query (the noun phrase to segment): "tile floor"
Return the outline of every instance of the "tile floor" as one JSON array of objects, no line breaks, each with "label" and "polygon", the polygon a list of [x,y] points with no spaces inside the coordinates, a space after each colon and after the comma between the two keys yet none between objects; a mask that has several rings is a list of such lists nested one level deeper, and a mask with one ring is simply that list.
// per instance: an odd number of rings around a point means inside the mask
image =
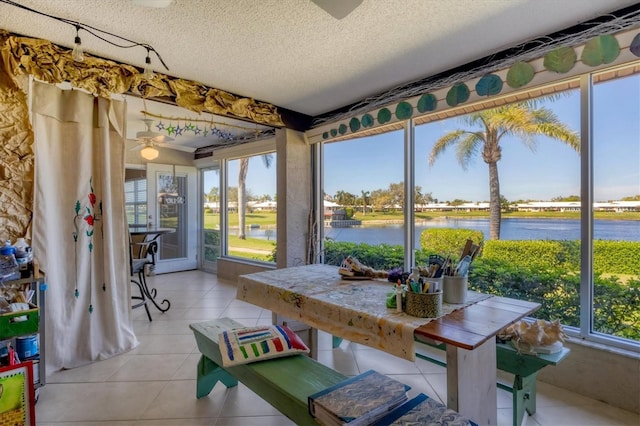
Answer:
[{"label": "tile floor", "polygon": [[[269,311],[236,300],[234,283],[218,280],[215,275],[197,271],[151,276],[150,283],[157,288],[161,299],[168,298],[172,306],[168,312],[161,314],[152,307],[153,322],[149,322],[143,309],[134,310],[134,326],[140,345],[130,352],[76,369],[50,373],[47,385],[41,389],[36,408],[36,417],[39,426],[76,426],[80,425],[137,426],[214,426],[289,425],[294,424],[241,384],[235,388],[228,389],[218,383],[209,396],[198,400],[195,396],[196,365],[200,356],[192,332],[188,327],[189,323],[227,316],[249,325],[270,323],[271,315]],[[346,375],[354,375],[372,368],[413,386],[410,393],[423,392],[442,401],[446,394],[446,369],[422,360],[412,363],[363,346],[344,341],[338,349],[332,350],[330,336],[320,333],[319,360]],[[544,383],[538,383],[537,414],[525,417],[523,425],[563,426],[578,425],[640,425],[640,416]],[[498,425],[511,425],[511,395],[498,389]]]}]

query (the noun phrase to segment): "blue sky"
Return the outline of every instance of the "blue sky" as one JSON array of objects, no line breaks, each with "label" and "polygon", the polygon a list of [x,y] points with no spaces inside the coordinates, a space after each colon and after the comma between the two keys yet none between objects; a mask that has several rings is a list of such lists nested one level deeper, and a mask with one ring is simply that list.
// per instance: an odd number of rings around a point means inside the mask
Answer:
[{"label": "blue sky", "polygon": [[[594,197],[596,201],[614,200],[640,193],[640,75],[599,84],[594,87]],[[534,153],[516,139],[502,139],[502,159],[498,164],[501,192],[508,200],[526,199],[547,200],[559,196],[580,195],[580,158],[577,152],[555,140],[538,137]],[[359,195],[364,191],[388,188],[389,184],[403,181],[403,130],[380,135],[325,145],[325,192],[333,196],[339,189]],[[440,201],[450,201],[457,198],[472,201],[488,201],[488,168],[480,156],[475,157],[465,172],[457,162],[454,150],[448,150],[439,157],[433,167],[428,166],[429,154],[436,140],[443,135],[453,130],[466,127],[456,118],[416,127],[416,184],[421,186],[424,193],[430,193]],[[268,194],[272,196],[276,193],[275,164],[269,169],[265,168],[259,156],[251,160],[246,184],[254,195]],[[572,130],[580,131],[579,91],[575,90],[570,94],[546,105]],[[237,161],[229,166],[229,182],[231,186],[237,186]]]}]

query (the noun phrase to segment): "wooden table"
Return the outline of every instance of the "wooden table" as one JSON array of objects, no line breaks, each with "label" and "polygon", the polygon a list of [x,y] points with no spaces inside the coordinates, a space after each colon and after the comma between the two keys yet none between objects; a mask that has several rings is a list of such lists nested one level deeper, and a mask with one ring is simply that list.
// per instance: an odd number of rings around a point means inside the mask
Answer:
[{"label": "wooden table", "polygon": [[129,225],[129,231],[132,236],[144,236],[146,240],[155,240],[161,235],[175,232],[175,228],[167,228],[151,226],[143,225]]},{"label": "wooden table", "polygon": [[540,308],[540,304],[501,297],[492,297],[446,315],[417,328],[414,333],[417,341],[433,341],[447,343],[447,406],[471,418],[480,424],[497,425],[497,399],[496,371],[497,361],[495,335],[505,327],[527,316]]},{"label": "wooden table", "polygon": [[539,304],[469,292],[470,303],[463,305],[443,304],[444,316],[437,319],[416,318],[385,307],[386,294],[392,290],[391,283],[379,280],[347,281],[340,279],[337,267],[326,265],[307,265],[239,276],[237,298],[270,310],[277,314],[290,318],[348,340],[366,345],[411,360],[415,360],[415,341],[434,341],[447,343],[447,406],[483,425],[497,425],[496,347],[494,338],[498,331],[539,309]]}]

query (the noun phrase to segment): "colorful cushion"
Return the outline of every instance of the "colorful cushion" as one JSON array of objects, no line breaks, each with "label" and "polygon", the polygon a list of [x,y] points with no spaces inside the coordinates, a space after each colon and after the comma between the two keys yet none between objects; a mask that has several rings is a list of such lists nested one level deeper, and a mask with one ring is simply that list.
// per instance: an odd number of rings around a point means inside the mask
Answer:
[{"label": "colorful cushion", "polygon": [[219,345],[224,367],[244,364],[274,358],[304,353],[309,353],[309,349],[299,337],[289,327],[278,325],[267,326],[245,327],[228,330],[219,334]]}]

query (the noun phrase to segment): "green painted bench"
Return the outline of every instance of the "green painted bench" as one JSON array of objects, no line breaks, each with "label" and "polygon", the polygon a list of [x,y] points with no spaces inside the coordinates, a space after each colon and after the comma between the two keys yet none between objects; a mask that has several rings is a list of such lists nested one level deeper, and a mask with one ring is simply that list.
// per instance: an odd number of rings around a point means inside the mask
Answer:
[{"label": "green painted bench", "polygon": [[202,354],[197,367],[197,398],[202,398],[209,394],[217,382],[221,382],[227,387],[237,386],[238,380],[298,425],[318,425],[309,413],[308,406],[308,396],[345,380],[346,376],[304,355],[297,355],[223,368],[218,343],[218,334],[225,330],[244,326],[228,317],[215,320],[199,323],[189,324],[195,336],[198,348]]},{"label": "green painted bench", "polygon": [[536,381],[538,372],[543,368],[550,365],[556,365],[568,355],[570,350],[564,346],[560,352],[549,354],[545,354],[531,355],[521,354],[508,343],[497,343],[497,369],[510,373],[514,375],[514,381],[512,385],[506,384],[499,381],[497,387],[512,392],[513,410],[513,426],[520,426],[522,423],[525,409],[530,416],[536,413]]},{"label": "green painted bench", "polygon": [[[271,359],[247,364],[224,368],[218,344],[218,336],[222,331],[244,326],[243,324],[228,318],[218,319],[189,325],[195,336],[198,348],[202,354],[197,367],[197,376],[196,397],[201,398],[207,396],[219,381],[227,387],[232,387],[241,382],[298,425],[314,425],[318,424],[310,414],[308,408],[308,396],[332,386],[348,378],[348,377],[304,355],[295,355],[288,357]],[[446,408],[443,404],[437,403],[438,407]],[[450,417],[452,413],[446,413]]]},{"label": "green painted bench", "polygon": [[[559,352],[552,354],[527,355],[521,354],[509,344],[501,343],[496,343],[497,369],[514,375],[514,380],[512,385],[498,381],[497,387],[512,393],[513,409],[513,426],[521,426],[525,410],[530,416],[536,413],[536,381],[538,372],[543,368],[550,365],[556,365],[569,355],[570,350],[565,347]],[[416,357],[423,359],[441,366],[446,367],[446,361],[437,354],[423,352],[416,352]],[[434,344],[430,342],[421,341],[424,345],[441,350],[446,350],[446,344]],[[343,339],[333,336],[333,348],[338,347]]]}]

